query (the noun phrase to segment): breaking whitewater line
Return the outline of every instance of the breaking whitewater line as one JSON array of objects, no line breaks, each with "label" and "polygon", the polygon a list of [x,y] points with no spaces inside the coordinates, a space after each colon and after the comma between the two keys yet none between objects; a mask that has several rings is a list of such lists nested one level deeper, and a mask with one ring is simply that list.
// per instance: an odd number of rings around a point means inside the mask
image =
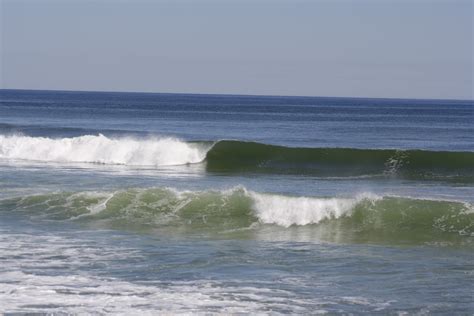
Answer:
[{"label": "breaking whitewater line", "polygon": [[339,148],[313,148],[289,147],[233,140],[222,140],[214,142],[188,142],[173,138],[152,138],[140,139],[124,137],[120,138],[109,138],[100,134],[68,138],[53,138],[12,135],[8,136],[0,135],[0,158],[47,162],[116,164],[131,166],[170,166],[191,164],[205,162],[206,170],[210,172],[228,172],[283,173],[309,175],[328,177],[390,177],[395,176],[404,178],[474,182],[474,152],[461,152],[414,150]]},{"label": "breaking whitewater line", "polygon": [[134,166],[163,166],[182,165],[204,161],[208,146],[189,143],[173,138],[152,138],[139,140],[132,138],[109,138],[103,135],[98,135],[87,135],[78,137],[54,139],[55,138],[20,136],[6,136],[0,135],[0,158],[40,161],[45,162],[61,162],[114,164]]}]

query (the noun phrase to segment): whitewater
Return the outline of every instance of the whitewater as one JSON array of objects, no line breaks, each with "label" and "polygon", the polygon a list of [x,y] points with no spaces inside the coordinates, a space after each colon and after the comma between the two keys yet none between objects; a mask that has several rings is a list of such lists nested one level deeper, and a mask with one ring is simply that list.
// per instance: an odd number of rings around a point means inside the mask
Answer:
[{"label": "whitewater", "polygon": [[[198,191],[182,190],[168,187],[146,188],[134,188],[112,192],[91,191],[51,193],[0,200],[0,209],[10,208],[11,212],[30,215],[51,221],[76,221],[87,226],[99,225],[104,228],[126,227],[130,230],[151,230],[157,231],[181,230],[184,235],[204,234],[214,237],[238,230],[257,231],[271,228],[276,232],[301,226],[317,232],[330,230],[334,233],[348,235],[347,242],[368,233],[372,235],[369,239],[373,242],[389,242],[394,243],[419,242],[420,235],[427,235],[429,241],[438,241],[447,240],[464,244],[472,242],[466,236],[474,236],[474,204],[460,201],[433,200],[395,196],[381,196],[368,192],[360,193],[351,197],[309,197],[262,193],[249,190],[241,185],[230,189]],[[403,235],[408,228],[414,236]]]},{"label": "whitewater", "polygon": [[77,137],[56,139],[45,137],[34,137],[14,135],[10,136],[0,135],[0,159],[15,159],[48,162],[78,162],[108,164],[116,164],[134,166],[163,166],[178,165],[201,162],[205,158],[206,150],[173,138],[152,138],[148,139],[120,138],[109,138],[103,135],[88,135]]},{"label": "whitewater", "polygon": [[342,148],[315,148],[279,146],[247,141],[228,140],[186,141],[177,138],[165,137],[109,137],[99,134],[63,138],[35,137],[20,135],[0,135],[0,159],[38,162],[71,163],[85,163],[96,164],[153,167],[177,166],[201,163],[205,162],[206,170],[212,172],[231,172],[278,173],[297,174],[302,173],[326,177],[396,177],[448,181],[474,182],[474,153],[465,151],[444,151]]}]

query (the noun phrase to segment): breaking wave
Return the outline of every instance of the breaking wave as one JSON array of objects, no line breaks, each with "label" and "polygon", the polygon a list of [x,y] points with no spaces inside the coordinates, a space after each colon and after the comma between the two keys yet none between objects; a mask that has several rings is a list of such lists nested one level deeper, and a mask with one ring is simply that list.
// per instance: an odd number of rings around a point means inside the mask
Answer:
[{"label": "breaking wave", "polygon": [[144,139],[122,138],[109,138],[100,134],[96,136],[91,135],[69,138],[53,139],[55,138],[20,136],[0,136],[0,158],[7,159],[15,159],[48,162],[72,162],[110,164],[116,164],[134,166],[161,166],[180,165],[199,162],[204,159],[208,148],[202,145],[188,143],[172,138],[156,138]]},{"label": "breaking wave", "polygon": [[392,196],[379,196],[367,193],[352,197],[298,197],[254,192],[240,186],[229,190],[189,191],[180,191],[170,188],[132,189],[111,192],[54,193],[13,198],[0,201],[0,210],[11,212],[21,212],[40,219],[76,221],[102,227],[130,229],[175,234],[180,233],[206,235],[240,232],[244,234],[255,234],[269,229],[278,235],[290,230],[305,228],[322,239],[332,239],[336,236],[345,238],[349,241],[395,242],[410,241],[432,241],[456,238],[467,238],[471,240],[474,235],[474,209],[472,204],[453,201],[427,200]]},{"label": "breaking wave", "polygon": [[459,152],[415,150],[335,148],[296,148],[249,142],[223,140],[216,142],[187,142],[172,138],[154,138],[140,139],[123,137],[119,138],[110,138],[100,134],[68,138],[53,138],[12,135],[8,136],[0,136],[0,159],[6,159],[48,162],[117,164],[131,166],[159,166],[182,165],[204,162],[207,172],[225,172],[284,173],[310,175],[325,177],[395,177],[435,180],[451,180],[463,182],[474,182],[474,152]]}]

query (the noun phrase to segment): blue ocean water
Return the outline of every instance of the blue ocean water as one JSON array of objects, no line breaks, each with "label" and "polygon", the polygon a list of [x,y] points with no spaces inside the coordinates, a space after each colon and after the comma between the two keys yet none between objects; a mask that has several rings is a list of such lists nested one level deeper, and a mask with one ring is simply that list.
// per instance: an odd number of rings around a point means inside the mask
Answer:
[{"label": "blue ocean water", "polygon": [[474,103],[470,101],[212,95],[0,90],[0,311],[7,313],[264,313],[434,313],[467,314],[473,313],[474,249]]}]

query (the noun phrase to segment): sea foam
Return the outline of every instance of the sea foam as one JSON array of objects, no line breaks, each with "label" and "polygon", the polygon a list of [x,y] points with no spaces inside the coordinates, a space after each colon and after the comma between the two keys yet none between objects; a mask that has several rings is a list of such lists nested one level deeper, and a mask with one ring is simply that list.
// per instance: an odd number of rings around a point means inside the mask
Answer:
[{"label": "sea foam", "polygon": [[253,201],[253,206],[255,214],[262,223],[267,224],[276,224],[280,226],[288,227],[292,225],[301,225],[316,224],[324,220],[331,219],[335,219],[349,215],[356,205],[363,200],[375,201],[381,198],[373,194],[365,194],[352,198],[327,198],[305,197],[294,197],[270,194],[264,194],[253,192],[248,192]]},{"label": "sea foam", "polygon": [[168,166],[202,162],[205,158],[207,149],[195,144],[189,143],[173,138],[159,138],[137,139],[125,137],[121,138],[110,138],[100,134],[68,138],[57,138],[35,137],[15,135],[9,136],[0,135],[0,158],[7,159],[16,159],[49,162],[73,162],[130,165],[131,166]]}]

